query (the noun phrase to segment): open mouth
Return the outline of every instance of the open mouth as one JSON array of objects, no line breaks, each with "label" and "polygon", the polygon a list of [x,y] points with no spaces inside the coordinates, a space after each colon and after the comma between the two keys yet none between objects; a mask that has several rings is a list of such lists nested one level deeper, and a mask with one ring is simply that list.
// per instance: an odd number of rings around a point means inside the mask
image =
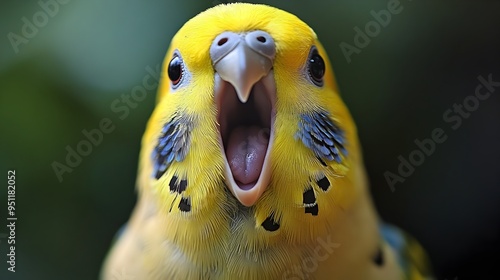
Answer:
[{"label": "open mouth", "polygon": [[273,140],[273,128],[275,116],[275,88],[273,70],[252,86],[248,100],[244,103],[240,101],[234,87],[216,75],[215,96],[218,112],[217,119],[219,123],[221,146],[225,161],[225,170],[226,184],[241,203],[247,206],[253,205],[268,185],[271,173],[269,156]]}]

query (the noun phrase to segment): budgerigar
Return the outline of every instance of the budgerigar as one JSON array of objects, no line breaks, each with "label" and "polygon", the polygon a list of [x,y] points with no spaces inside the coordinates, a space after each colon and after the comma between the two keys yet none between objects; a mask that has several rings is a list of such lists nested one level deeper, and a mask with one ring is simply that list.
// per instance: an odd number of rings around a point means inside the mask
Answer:
[{"label": "budgerigar", "polygon": [[355,125],[340,96],[327,55],[313,30],[294,15],[270,6],[238,3],[217,6],[199,14],[184,25],[173,38],[163,66],[164,78],[159,89],[156,106],[143,137],[137,183],[138,202],[129,221],[107,258],[101,275],[102,279],[309,279],[369,280],[430,279],[425,254],[418,243],[397,229],[381,223],[371,201]]}]

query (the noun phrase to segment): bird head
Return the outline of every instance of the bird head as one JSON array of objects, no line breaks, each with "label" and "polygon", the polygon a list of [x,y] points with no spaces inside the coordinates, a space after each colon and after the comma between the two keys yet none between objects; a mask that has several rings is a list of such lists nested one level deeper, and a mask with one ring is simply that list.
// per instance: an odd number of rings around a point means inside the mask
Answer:
[{"label": "bird head", "polygon": [[[157,104],[144,139],[146,154],[143,165],[152,165],[152,171],[145,180],[153,180],[155,185],[182,196],[177,207],[182,211],[196,209],[196,203],[210,203],[210,195],[220,197],[220,188],[226,188],[243,207],[252,207],[261,202],[266,213],[277,207],[309,207],[317,215],[317,193],[329,191],[331,185],[353,184],[353,175],[349,173],[349,165],[360,161],[354,124],[339,95],[328,57],[312,29],[294,15],[268,6],[238,3],[218,6],[201,13],[186,23],[173,38],[163,65],[163,80],[159,89]],[[337,188],[338,195],[347,198],[355,193],[354,189]],[[271,198],[281,196],[279,202]],[[325,198],[330,205],[334,202]]]}]

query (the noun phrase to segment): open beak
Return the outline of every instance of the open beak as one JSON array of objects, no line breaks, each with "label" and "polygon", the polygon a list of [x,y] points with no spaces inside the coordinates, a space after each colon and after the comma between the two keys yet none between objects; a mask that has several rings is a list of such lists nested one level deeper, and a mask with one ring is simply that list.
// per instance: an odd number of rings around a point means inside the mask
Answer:
[{"label": "open beak", "polygon": [[268,186],[271,174],[270,153],[272,147],[275,115],[276,88],[272,69],[275,53],[275,46],[274,41],[268,33],[261,31],[254,31],[242,34],[225,32],[216,37],[210,49],[210,53],[215,71],[215,90],[214,95],[217,106],[221,148],[225,162],[225,180],[227,186],[240,203],[248,207],[254,205]]}]

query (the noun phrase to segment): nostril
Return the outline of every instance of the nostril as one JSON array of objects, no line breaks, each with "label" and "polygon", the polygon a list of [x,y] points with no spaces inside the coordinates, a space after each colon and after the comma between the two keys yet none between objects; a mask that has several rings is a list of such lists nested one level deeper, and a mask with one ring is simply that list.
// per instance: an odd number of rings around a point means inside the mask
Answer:
[{"label": "nostril", "polygon": [[[210,56],[214,65],[225,56],[233,50],[240,43],[241,39],[241,35],[231,32],[226,31],[216,36],[213,40],[210,47]],[[253,43],[257,45],[257,42]]]},{"label": "nostril", "polygon": [[227,37],[223,37],[225,38],[221,38],[218,42],[217,45],[220,46],[225,45],[223,44],[227,43],[228,39]]},{"label": "nostril", "polygon": [[236,47],[245,45],[255,52],[268,58],[272,61],[274,59],[276,52],[276,46],[273,38],[269,33],[259,30],[248,32],[236,33],[228,31],[223,32],[216,36],[211,43],[210,48],[210,55],[213,65],[217,64],[220,60],[233,51]]},{"label": "nostril", "polygon": [[256,30],[246,34],[244,39],[246,44],[253,50],[258,53],[265,56],[270,59],[273,60],[275,56],[276,52],[276,48],[275,43],[272,36],[268,33],[264,31],[260,30]]}]

